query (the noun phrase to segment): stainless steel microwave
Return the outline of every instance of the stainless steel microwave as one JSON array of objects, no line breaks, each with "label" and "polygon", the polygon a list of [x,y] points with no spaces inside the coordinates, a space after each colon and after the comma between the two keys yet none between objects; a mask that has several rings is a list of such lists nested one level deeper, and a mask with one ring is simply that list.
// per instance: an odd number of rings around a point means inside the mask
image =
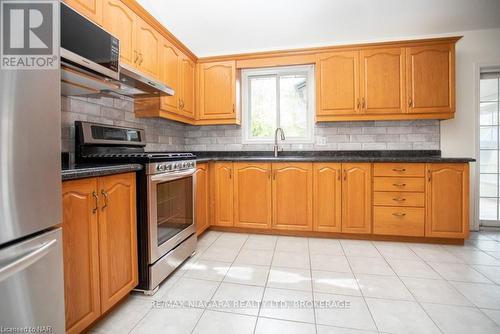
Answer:
[{"label": "stainless steel microwave", "polygon": [[65,60],[116,80],[119,80],[119,54],[120,48],[118,39],[88,19],[78,13],[66,5],[61,3],[60,17],[61,21],[61,57]]}]

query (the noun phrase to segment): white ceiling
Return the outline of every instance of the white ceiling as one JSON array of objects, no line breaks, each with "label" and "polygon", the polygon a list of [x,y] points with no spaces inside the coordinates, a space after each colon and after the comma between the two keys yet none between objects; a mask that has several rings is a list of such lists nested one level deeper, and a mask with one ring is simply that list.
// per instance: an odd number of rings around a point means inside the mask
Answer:
[{"label": "white ceiling", "polygon": [[352,43],[449,33],[460,31],[494,28],[500,27],[500,0],[137,0],[170,31],[199,57],[226,54]]}]

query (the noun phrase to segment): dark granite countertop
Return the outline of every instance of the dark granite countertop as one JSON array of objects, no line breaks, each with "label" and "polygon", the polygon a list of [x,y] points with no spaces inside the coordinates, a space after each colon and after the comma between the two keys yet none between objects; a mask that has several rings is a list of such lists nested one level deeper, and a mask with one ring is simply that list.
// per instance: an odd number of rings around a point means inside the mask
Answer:
[{"label": "dark granite countertop", "polygon": [[273,157],[273,152],[265,151],[219,151],[193,152],[197,157],[197,162],[218,161],[248,161],[277,162],[281,161],[298,162],[413,162],[456,163],[475,162],[474,158],[450,157],[442,157],[440,150],[379,150],[377,151],[288,151],[280,152],[278,157]]},{"label": "dark granite countertop", "polygon": [[138,171],[143,169],[142,165],[138,164],[117,164],[113,165],[109,164],[77,164],[75,165],[70,165],[62,167],[62,180],[68,180],[109,175],[129,172],[133,172]]}]

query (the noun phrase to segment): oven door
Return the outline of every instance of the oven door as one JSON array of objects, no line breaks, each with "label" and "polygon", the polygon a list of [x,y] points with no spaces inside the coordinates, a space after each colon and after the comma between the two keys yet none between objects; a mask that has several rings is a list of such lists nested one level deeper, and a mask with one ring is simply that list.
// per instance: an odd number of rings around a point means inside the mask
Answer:
[{"label": "oven door", "polygon": [[148,191],[149,195],[148,212],[149,248],[149,260],[151,265],[174,248],[180,243],[195,232],[194,208],[195,167],[187,170],[176,172],[157,174],[148,176]]}]

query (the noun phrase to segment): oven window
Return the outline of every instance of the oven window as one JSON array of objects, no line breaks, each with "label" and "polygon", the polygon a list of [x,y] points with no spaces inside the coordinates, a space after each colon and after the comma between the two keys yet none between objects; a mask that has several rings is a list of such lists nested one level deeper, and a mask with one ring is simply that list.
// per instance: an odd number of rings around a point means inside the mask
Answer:
[{"label": "oven window", "polygon": [[175,236],[193,223],[193,177],[189,177],[157,184],[157,221],[158,227],[157,238],[158,246]]}]

